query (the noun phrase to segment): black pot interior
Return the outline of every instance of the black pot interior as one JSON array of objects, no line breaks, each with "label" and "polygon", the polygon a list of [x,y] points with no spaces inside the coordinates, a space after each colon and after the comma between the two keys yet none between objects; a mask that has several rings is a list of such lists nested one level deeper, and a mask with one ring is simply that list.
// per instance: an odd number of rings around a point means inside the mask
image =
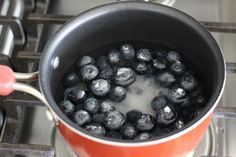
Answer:
[{"label": "black pot interior", "polygon": [[[40,80],[42,89],[47,99],[50,103],[52,107],[60,117],[76,129],[81,130],[66,117],[62,113],[56,105],[60,99],[63,87],[61,81],[63,76],[79,57],[88,53],[93,56],[98,56],[102,55],[112,47],[116,47],[122,43],[132,43],[136,48],[149,47],[162,47],[177,50],[184,58],[186,64],[198,72],[206,94],[209,99],[208,105],[201,115],[182,129],[187,128],[201,118],[214,104],[221,91],[224,80],[224,61],[220,50],[212,36],[197,22],[190,17],[174,9],[156,4],[150,4],[138,2],[127,2],[123,3],[117,3],[111,4],[85,12],[79,16],[72,19],[63,27],[56,34],[46,46],[40,67]],[[58,56],[60,61],[59,66],[55,71],[50,65],[55,56]]]}]

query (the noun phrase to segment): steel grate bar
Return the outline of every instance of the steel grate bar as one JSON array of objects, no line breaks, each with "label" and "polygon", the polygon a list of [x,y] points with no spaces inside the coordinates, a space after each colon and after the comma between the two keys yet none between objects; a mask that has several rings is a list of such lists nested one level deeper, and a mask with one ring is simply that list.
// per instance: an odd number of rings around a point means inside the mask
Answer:
[{"label": "steel grate bar", "polygon": [[55,153],[54,148],[51,146],[42,145],[24,144],[14,144],[4,143],[0,143],[0,155],[2,156],[9,155],[13,156],[16,155],[33,156],[42,157],[53,157]]},{"label": "steel grate bar", "polygon": [[[72,15],[54,15],[48,14],[44,15],[34,14],[30,14],[27,18],[28,21],[37,24],[63,24],[69,19],[73,17]],[[204,26],[210,31],[215,32],[232,33],[236,33],[236,23],[230,23],[214,22],[210,22],[200,21],[200,23]]]},{"label": "steel grate bar", "polygon": [[236,33],[236,23],[230,23],[214,22],[200,22],[202,25],[206,27],[209,31],[216,32],[231,33]]},{"label": "steel grate bar", "polygon": [[26,39],[23,27],[21,22],[19,18],[10,16],[0,16],[0,25],[5,25],[10,27],[14,35],[16,43],[22,45],[24,44]]},{"label": "steel grate bar", "polygon": [[25,51],[19,51],[17,54],[17,58],[22,59],[28,61],[37,61],[38,62],[40,60],[41,56],[41,52],[37,52]]},{"label": "steel grate bar", "polygon": [[228,73],[236,73],[236,63],[232,62],[226,62],[226,66],[227,68],[226,69]]},{"label": "steel grate bar", "polygon": [[38,24],[63,24],[69,19],[73,17],[72,15],[55,15],[47,14],[43,15],[35,14],[31,14],[27,17],[27,21]]},{"label": "steel grate bar", "polygon": [[236,107],[216,107],[216,109],[215,109],[213,114],[214,118],[225,118],[236,119]]}]

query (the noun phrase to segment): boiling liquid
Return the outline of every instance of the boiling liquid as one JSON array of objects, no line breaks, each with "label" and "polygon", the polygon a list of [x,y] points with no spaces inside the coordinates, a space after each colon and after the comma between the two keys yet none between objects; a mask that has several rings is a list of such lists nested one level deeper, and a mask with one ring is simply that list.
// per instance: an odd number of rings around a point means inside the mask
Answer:
[{"label": "boiling liquid", "polygon": [[125,114],[129,111],[135,109],[143,112],[144,113],[152,114],[154,117],[155,113],[151,107],[151,101],[152,101],[154,97],[159,95],[159,86],[156,84],[155,77],[151,76],[137,76],[136,80],[133,84],[129,86],[126,99],[120,103],[114,103],[116,107],[117,110],[120,111]]}]

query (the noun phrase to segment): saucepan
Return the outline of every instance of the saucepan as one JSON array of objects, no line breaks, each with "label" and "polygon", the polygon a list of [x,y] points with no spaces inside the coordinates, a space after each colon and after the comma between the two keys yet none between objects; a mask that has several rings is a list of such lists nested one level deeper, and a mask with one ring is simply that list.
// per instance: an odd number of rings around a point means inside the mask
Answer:
[{"label": "saucepan", "polygon": [[[224,59],[221,51],[218,45],[210,33],[199,23],[196,20],[182,12],[172,8],[158,4],[141,2],[118,2],[97,7],[84,12],[66,22],[53,36],[46,45],[41,58],[39,68],[39,72],[27,74],[15,73],[9,68],[5,66],[0,66],[0,95],[9,95],[13,90],[26,92],[39,98],[48,108],[47,115],[52,118],[66,141],[79,156],[84,157],[165,157],[186,156],[197,146],[208,128],[212,118],[212,114],[222,95],[225,84],[226,71]],[[188,62],[189,66],[193,65],[198,71],[209,99],[205,108],[196,118],[184,126],[182,129],[174,131],[168,134],[145,141],[125,141],[95,136],[87,133],[65,116],[57,105],[63,88],[61,84],[64,75],[70,67],[79,57],[88,53],[95,56],[102,55],[100,51],[93,51],[103,46],[126,41],[132,43],[140,42],[161,44],[173,49],[177,49]],[[33,87],[20,82],[23,80],[33,79],[37,74],[41,92],[37,90]]]}]

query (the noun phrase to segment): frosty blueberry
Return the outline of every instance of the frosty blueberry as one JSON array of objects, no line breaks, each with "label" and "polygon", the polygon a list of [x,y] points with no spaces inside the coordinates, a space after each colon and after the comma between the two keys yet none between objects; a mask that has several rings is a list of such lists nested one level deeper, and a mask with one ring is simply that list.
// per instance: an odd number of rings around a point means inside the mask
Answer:
[{"label": "frosty blueberry", "polygon": [[64,93],[64,99],[65,99],[69,100],[75,104],[77,104],[83,102],[87,96],[86,91],[81,89],[79,86],[74,86],[76,87],[66,89]]},{"label": "frosty blueberry", "polygon": [[82,110],[79,110],[75,112],[73,116],[75,123],[79,125],[80,126],[81,126],[87,123],[91,122],[91,118],[90,114],[86,111]]},{"label": "frosty blueberry", "polygon": [[95,62],[94,58],[90,56],[83,56],[78,60],[77,65],[79,68],[85,65],[90,64],[94,64]]},{"label": "frosty blueberry", "polygon": [[70,101],[66,100],[64,101],[62,101],[59,105],[59,106],[63,112],[67,115],[68,115],[72,114],[75,108],[74,103],[73,105]]},{"label": "frosty blueberry", "polygon": [[146,63],[144,62],[136,62],[134,66],[135,71],[139,74],[144,74],[148,71],[148,67]]},{"label": "frosty blueberry", "polygon": [[99,75],[99,78],[107,80],[112,80],[114,77],[114,72],[113,68],[109,67],[106,68],[103,69],[103,71],[102,69]]},{"label": "frosty blueberry", "polygon": [[102,124],[96,123],[93,123],[89,124],[85,126],[85,130],[93,134],[98,135],[105,135],[106,131]]},{"label": "frosty blueberry", "polygon": [[96,77],[99,73],[99,71],[96,66],[89,64],[90,65],[86,65],[82,67],[81,67],[80,71],[81,79],[84,81],[90,81],[96,78]]},{"label": "frosty blueberry", "polygon": [[100,108],[100,112],[106,113],[107,112],[114,111],[115,110],[115,106],[113,104],[111,100],[107,99],[103,101],[102,100]]},{"label": "frosty blueberry", "polygon": [[138,50],[136,55],[138,60],[141,61],[145,62],[150,61],[151,61],[152,57],[151,52],[147,49],[141,49],[139,50]]},{"label": "frosty blueberry", "polygon": [[88,112],[93,114],[98,112],[100,106],[98,100],[97,99],[93,97],[91,97],[87,98],[84,102],[84,109]]},{"label": "frosty blueberry", "polygon": [[124,116],[121,112],[117,111],[110,111],[112,112],[108,112],[106,115],[104,123],[106,127],[110,129],[111,130],[115,130],[120,129],[122,125],[123,125],[125,121],[125,117]]},{"label": "frosty blueberry", "polygon": [[181,77],[180,82],[180,86],[186,90],[189,91],[193,90],[197,85],[197,81],[195,77],[191,74],[190,73],[186,73]]},{"label": "frosty blueberry", "polygon": [[115,76],[115,83],[122,86],[128,86],[133,83],[134,83],[136,79],[136,75],[134,71],[131,68],[125,67],[121,68],[118,68],[116,73]]},{"label": "frosty blueberry", "polygon": [[139,140],[144,140],[149,139],[153,136],[151,134],[147,132],[143,132],[143,133],[138,134],[136,138],[134,139]]},{"label": "frosty blueberry", "polygon": [[124,138],[127,139],[133,139],[137,136],[138,132],[138,131],[134,125],[130,124],[127,124],[123,126],[121,132]]},{"label": "frosty blueberry", "polygon": [[181,58],[179,53],[175,51],[170,51],[168,52],[166,57],[169,62],[179,62],[183,59]]},{"label": "frosty blueberry", "polygon": [[167,61],[163,58],[159,57],[159,58],[154,59],[152,64],[153,64],[154,69],[161,70],[166,68],[167,66]]},{"label": "frosty blueberry", "polygon": [[116,50],[115,51],[114,49],[110,51],[108,55],[108,61],[112,64],[117,64],[120,60],[121,62],[121,57],[120,53]]},{"label": "frosty blueberry", "polygon": [[155,124],[155,121],[153,116],[149,114],[142,114],[141,117],[137,120],[136,127],[139,129],[137,130],[144,131],[148,131],[154,128]]},{"label": "frosty blueberry", "polygon": [[109,97],[112,101],[118,102],[122,102],[126,97],[127,93],[127,91],[124,87],[118,86],[116,86],[112,88],[110,92]]},{"label": "frosty blueberry", "polygon": [[125,44],[121,46],[120,49],[122,55],[124,59],[129,60],[134,58],[135,56],[135,51],[132,45],[128,44]]},{"label": "frosty blueberry", "polygon": [[161,85],[165,86],[169,86],[175,82],[176,81],[175,76],[171,73],[167,71],[165,71],[163,72],[159,74],[158,73],[157,80]]},{"label": "frosty blueberry", "polygon": [[79,77],[77,73],[75,72],[74,72],[67,74],[64,78],[64,85],[68,87],[75,85],[79,82]]},{"label": "frosty blueberry", "polygon": [[154,111],[157,111],[162,108],[167,104],[167,101],[165,97],[163,96],[158,96],[154,97],[154,98],[151,103],[151,106]]},{"label": "frosty blueberry", "polygon": [[173,107],[169,105],[166,105],[166,106],[160,109],[157,113],[156,117],[156,121],[157,125],[161,126],[165,126],[169,125],[175,121],[177,117],[177,114]]},{"label": "frosty blueberry", "polygon": [[111,85],[110,84],[107,80],[101,79],[96,79],[98,80],[94,80],[91,84],[90,88],[92,93],[97,96],[104,96],[108,94],[110,90]]}]

